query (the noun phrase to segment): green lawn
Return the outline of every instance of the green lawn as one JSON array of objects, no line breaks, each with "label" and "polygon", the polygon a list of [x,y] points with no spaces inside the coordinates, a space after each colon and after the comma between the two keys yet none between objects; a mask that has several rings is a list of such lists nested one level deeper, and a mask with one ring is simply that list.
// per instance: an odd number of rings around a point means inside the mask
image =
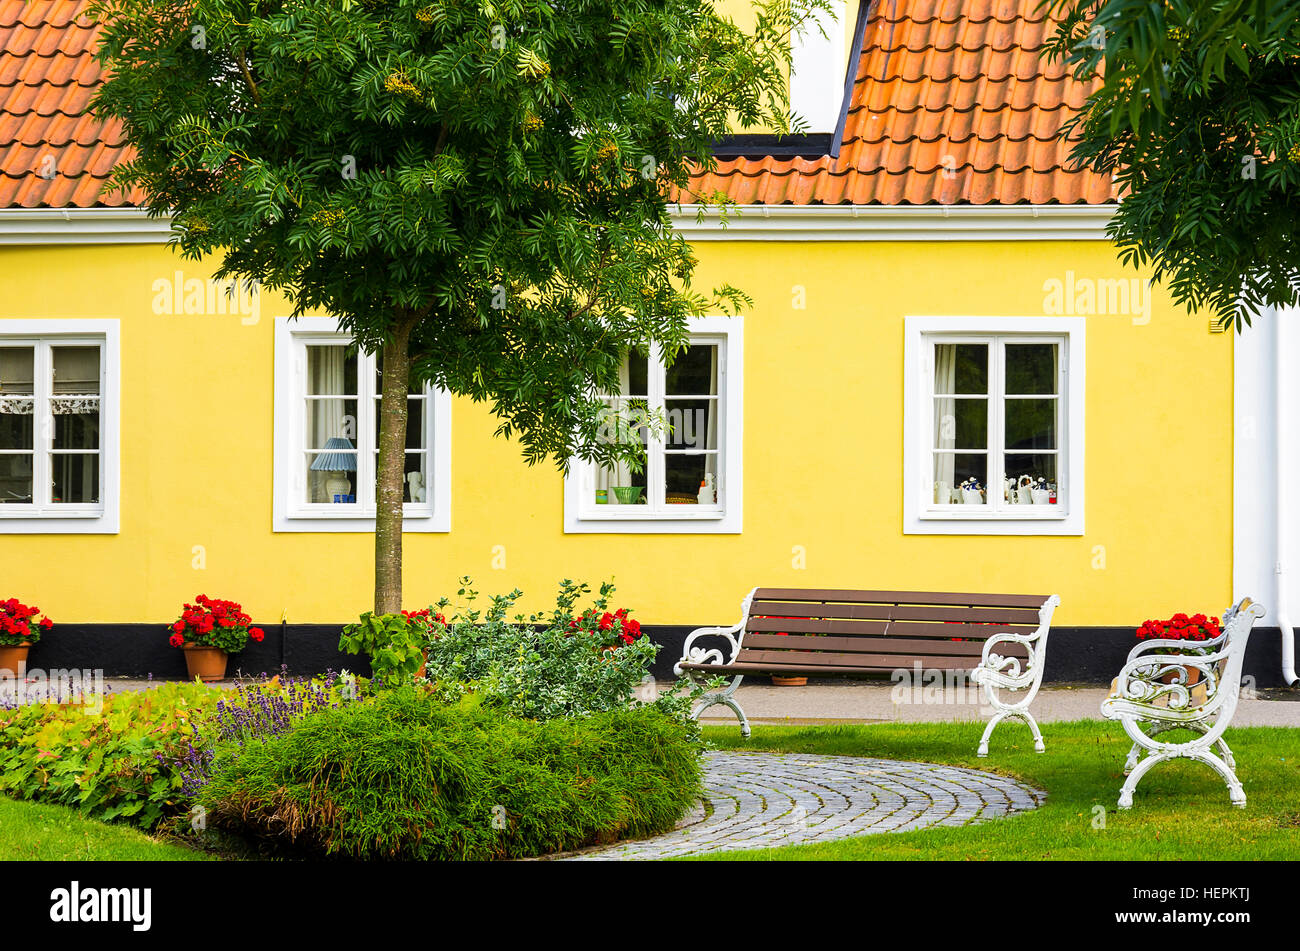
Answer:
[{"label": "green lawn", "polygon": [[[715,747],[877,757],[968,766],[1013,776],[1049,792],[1045,806],[1030,812],[973,826],[867,836],[814,845],[711,855],[713,860],[1107,859],[1300,859],[1300,729],[1242,728],[1227,733],[1249,801],[1245,811],[1230,806],[1225,786],[1205,765],[1183,761],[1161,764],[1144,778],[1130,813],[1115,810],[1128,742],[1117,725],[1093,721],[1046,725],[1047,754],[1034,754],[1027,730],[1017,724],[1000,727],[985,761],[972,755],[983,726],[975,723],[786,727],[758,725],[751,740],[741,741],[737,727],[706,726],[705,737]],[[211,856],[149,837],[129,827],[84,819],[71,809],[0,799],[0,860],[206,860]],[[1104,806],[1104,829],[1094,829],[1094,806]]]},{"label": "green lawn", "polygon": [[[1047,753],[1035,754],[1027,729],[1019,724],[1001,725],[993,738],[988,759],[973,756],[983,725],[970,723],[788,727],[756,725],[752,739],[743,742],[736,727],[706,726],[705,738],[716,747],[878,757],[966,766],[1012,776],[1048,792],[1047,803],[1035,811],[972,826],[875,835],[811,845],[711,855],[712,860],[792,860],[1023,859],[1087,860],[1260,859],[1293,860],[1300,857],[1300,728],[1231,728],[1225,736],[1234,753],[1249,802],[1243,811],[1230,805],[1226,786],[1208,766],[1183,760],[1157,765],[1139,784],[1133,810],[1121,813],[1115,807],[1129,743],[1118,724],[1086,721],[1044,725]],[[1104,806],[1105,829],[1094,829],[1095,806]]]},{"label": "green lawn", "polygon": [[155,839],[125,825],[114,825],[84,818],[74,810],[67,807],[20,802],[0,796],[0,860],[107,860],[130,861],[169,860],[196,861],[211,858],[203,853]]}]

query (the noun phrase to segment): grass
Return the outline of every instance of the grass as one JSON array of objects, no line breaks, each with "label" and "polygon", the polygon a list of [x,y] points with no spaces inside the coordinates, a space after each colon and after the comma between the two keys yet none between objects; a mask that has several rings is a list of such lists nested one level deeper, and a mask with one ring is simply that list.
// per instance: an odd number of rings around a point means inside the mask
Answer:
[{"label": "grass", "polygon": [[192,861],[206,860],[211,857],[185,847],[164,842],[124,825],[112,825],[86,818],[70,807],[20,802],[0,796],[0,860],[22,860],[45,861],[77,860],[152,861],[169,860]]},{"label": "grass", "polygon": [[975,723],[898,724],[792,727],[757,725],[750,741],[741,740],[737,727],[707,726],[703,735],[715,748],[766,750],[897,759],[965,766],[1014,777],[1048,792],[1047,802],[1037,810],[972,826],[874,835],[836,841],[709,856],[721,860],[1233,860],[1295,860],[1300,853],[1300,729],[1268,727],[1230,729],[1226,735],[1249,801],[1244,811],[1231,806],[1225,784],[1207,765],[1184,760],[1158,764],[1139,784],[1132,811],[1116,810],[1124,760],[1130,744],[1118,725],[1094,720],[1045,725],[1046,754],[1035,754],[1027,729],[1019,724],[1002,725],[994,735],[988,759],[973,756],[983,725]]}]

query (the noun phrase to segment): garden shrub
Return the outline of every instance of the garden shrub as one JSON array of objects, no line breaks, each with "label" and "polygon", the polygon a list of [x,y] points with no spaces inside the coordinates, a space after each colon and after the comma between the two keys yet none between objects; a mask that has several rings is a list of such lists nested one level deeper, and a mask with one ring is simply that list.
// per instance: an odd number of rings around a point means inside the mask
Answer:
[{"label": "garden shrub", "polygon": [[195,721],[213,708],[221,694],[217,689],[193,683],[172,683],[141,691],[110,694],[102,698],[102,710],[94,714],[83,702],[62,703],[51,700],[0,710],[0,792],[19,799],[73,806],[88,816],[105,821],[124,820],[148,830],[157,826],[162,820],[186,809],[180,774],[172,764],[195,736]]},{"label": "garden shrub", "polygon": [[240,748],[220,747],[208,781],[195,796],[211,827],[257,843],[272,854],[378,859],[495,859],[540,855],[624,837],[641,837],[670,829],[697,798],[700,790],[699,750],[683,722],[652,706],[541,721],[515,718],[503,709],[480,706],[474,694],[454,706],[432,699],[429,688],[406,686],[384,692],[373,700],[310,714],[287,733]]},{"label": "garden shrub", "polygon": [[[439,612],[428,642],[426,674],[440,697],[451,702],[469,691],[480,695],[487,706],[500,706],[516,716],[537,719],[578,716],[624,709],[635,704],[652,702],[694,730],[689,714],[691,701],[701,692],[684,681],[661,696],[656,693],[649,670],[660,648],[641,633],[640,624],[624,609],[610,609],[615,586],[604,583],[592,605],[578,613],[576,603],[591,590],[587,585],[563,580],[552,614],[508,617],[521,591],[492,597],[485,612],[474,607],[477,596],[468,578],[462,578],[460,593],[468,604],[446,621]],[[434,607],[440,612],[447,612],[449,603],[445,598]]]}]

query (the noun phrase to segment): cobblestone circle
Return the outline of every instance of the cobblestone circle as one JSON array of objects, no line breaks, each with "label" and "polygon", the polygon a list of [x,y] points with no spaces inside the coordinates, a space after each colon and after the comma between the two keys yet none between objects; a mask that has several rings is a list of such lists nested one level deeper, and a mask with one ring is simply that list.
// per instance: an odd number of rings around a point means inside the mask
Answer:
[{"label": "cobblestone circle", "polygon": [[706,752],[704,770],[705,800],[671,832],[654,838],[589,850],[567,858],[590,860],[653,859],[815,842],[879,833],[908,831],[939,826],[962,826],[1036,808],[1046,799],[1046,793],[1007,778],[966,768],[880,759],[757,752]]}]

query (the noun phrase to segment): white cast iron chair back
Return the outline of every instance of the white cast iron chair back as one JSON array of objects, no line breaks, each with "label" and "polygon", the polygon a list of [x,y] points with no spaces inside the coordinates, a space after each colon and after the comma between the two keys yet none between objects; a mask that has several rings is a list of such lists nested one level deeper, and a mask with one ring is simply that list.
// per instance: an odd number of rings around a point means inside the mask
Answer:
[{"label": "white cast iron chair back", "polygon": [[[754,587],[742,600],[742,617],[738,623],[729,627],[707,627],[693,630],[683,645],[683,656],[673,667],[674,675],[682,676],[681,663],[714,664],[723,665],[731,663],[740,652],[752,602],[758,587]],[[734,695],[743,680],[743,675],[738,674],[733,676],[724,690],[703,696],[691,713],[697,720],[704,710],[714,705],[724,705],[731,709],[740,721],[742,737],[750,737],[751,727],[744,712]],[[726,655],[721,648],[703,648],[694,644],[700,637],[722,637],[730,650]],[[692,680],[707,680],[717,676],[695,671],[689,671]]]},{"label": "white cast iron chair back", "polygon": [[[1004,632],[989,637],[984,644],[980,665],[971,671],[970,680],[983,686],[988,705],[996,711],[982,735],[977,751],[979,757],[987,757],[990,738],[996,726],[1006,718],[1020,719],[1030,727],[1036,752],[1045,752],[1045,745],[1039,726],[1028,709],[1041,685],[1049,630],[1054,610],[1060,603],[1060,597],[1054,594],[1044,602],[1039,611],[1039,627],[1029,635]],[[1000,655],[994,648],[1007,643],[1025,646],[1029,655],[1022,669],[1019,658]],[[1002,700],[1000,690],[1025,693],[1020,699],[1010,703]]]},{"label": "white cast iron chair back", "polygon": [[[1235,772],[1235,759],[1223,736],[1240,700],[1241,672],[1246,648],[1253,624],[1266,613],[1263,607],[1246,597],[1223,613],[1222,634],[1211,640],[1199,642],[1148,640],[1134,647],[1100,710],[1105,718],[1119,721],[1134,743],[1127,758],[1118,808],[1131,809],[1134,791],[1141,778],[1158,762],[1187,757],[1211,766],[1226,782],[1232,804],[1244,808],[1247,799]],[[1175,742],[1160,741],[1155,737],[1170,730],[1188,730],[1196,734],[1192,739]],[[1199,681],[1192,683],[1192,671],[1199,673]],[[1210,750],[1217,745],[1222,758]]]}]

